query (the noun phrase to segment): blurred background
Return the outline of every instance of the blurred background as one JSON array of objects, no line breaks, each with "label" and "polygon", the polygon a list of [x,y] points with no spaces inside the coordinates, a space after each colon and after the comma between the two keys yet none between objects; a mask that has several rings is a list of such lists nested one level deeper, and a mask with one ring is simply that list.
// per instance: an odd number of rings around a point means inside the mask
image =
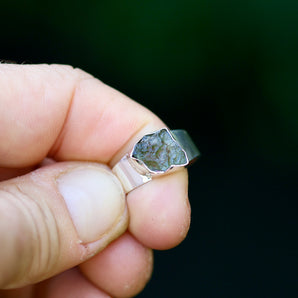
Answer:
[{"label": "blurred background", "polygon": [[192,223],[188,238],[179,246],[169,251],[155,251],[155,268],[152,280],[138,298],[153,297],[298,297],[298,207],[297,203],[298,129],[298,1],[232,0],[177,0],[125,1],[121,0],[49,1],[1,1],[1,20],[0,59],[15,61],[19,63],[58,63],[69,64],[85,70],[149,108],[162,118],[172,128],[183,128],[189,131],[202,154],[200,160],[190,168],[190,199],[192,206]]}]

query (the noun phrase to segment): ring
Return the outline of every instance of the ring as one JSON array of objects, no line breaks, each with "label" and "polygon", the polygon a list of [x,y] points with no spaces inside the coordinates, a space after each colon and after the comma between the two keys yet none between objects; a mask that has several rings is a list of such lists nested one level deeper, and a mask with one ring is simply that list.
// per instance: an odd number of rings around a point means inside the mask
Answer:
[{"label": "ring", "polygon": [[152,180],[153,177],[165,174],[173,170],[178,167],[183,167],[187,166],[195,160],[200,155],[199,151],[186,131],[180,129],[174,130],[170,130],[167,128],[164,128],[149,134],[144,135],[134,146],[130,154],[126,154],[112,169],[113,173],[118,177],[126,193]]}]

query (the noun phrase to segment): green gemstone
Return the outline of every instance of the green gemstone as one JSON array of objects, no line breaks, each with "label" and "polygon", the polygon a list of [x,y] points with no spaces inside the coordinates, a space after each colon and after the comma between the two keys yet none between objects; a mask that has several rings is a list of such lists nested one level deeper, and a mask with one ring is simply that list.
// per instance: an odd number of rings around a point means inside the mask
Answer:
[{"label": "green gemstone", "polygon": [[149,170],[153,171],[164,172],[168,170],[171,166],[180,165],[185,165],[187,162],[186,154],[181,148],[179,144],[173,139],[167,129],[162,129],[154,133],[146,135],[135,145],[132,155],[132,157],[144,163]]}]

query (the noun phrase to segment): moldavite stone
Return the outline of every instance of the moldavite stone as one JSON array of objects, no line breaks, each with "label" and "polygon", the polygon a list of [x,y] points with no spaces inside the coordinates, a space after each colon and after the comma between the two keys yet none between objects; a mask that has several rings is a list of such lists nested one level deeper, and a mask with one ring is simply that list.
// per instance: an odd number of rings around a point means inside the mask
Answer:
[{"label": "moldavite stone", "polygon": [[165,129],[162,129],[152,134],[146,135],[135,145],[132,155],[132,157],[137,159],[141,161],[146,165],[149,170],[154,171],[160,171],[164,172],[172,166],[177,165],[184,165],[187,163],[187,159],[185,153],[181,148],[179,144],[170,136],[169,132]]}]

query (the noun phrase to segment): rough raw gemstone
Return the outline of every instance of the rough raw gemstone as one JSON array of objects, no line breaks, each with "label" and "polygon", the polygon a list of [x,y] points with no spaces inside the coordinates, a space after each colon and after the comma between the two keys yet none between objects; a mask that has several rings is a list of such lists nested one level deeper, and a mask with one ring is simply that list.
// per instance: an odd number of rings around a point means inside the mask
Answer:
[{"label": "rough raw gemstone", "polygon": [[164,172],[172,166],[177,165],[183,165],[187,163],[187,159],[185,153],[177,142],[173,140],[169,133],[166,129],[162,129],[152,134],[146,135],[135,145],[132,155],[132,157],[137,159],[141,161],[146,165],[149,170],[154,171],[160,171]]}]

